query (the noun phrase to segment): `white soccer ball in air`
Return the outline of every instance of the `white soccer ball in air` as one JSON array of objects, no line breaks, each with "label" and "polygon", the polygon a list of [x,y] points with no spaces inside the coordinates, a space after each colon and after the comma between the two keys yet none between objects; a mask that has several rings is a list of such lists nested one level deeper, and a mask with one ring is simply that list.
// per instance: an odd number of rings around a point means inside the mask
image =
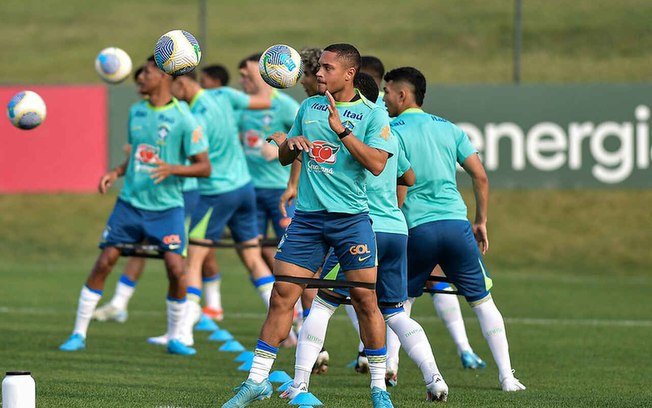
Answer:
[{"label": "white soccer ball in air", "polygon": [[161,36],[155,45],[154,56],[157,66],[166,73],[174,76],[181,75],[191,72],[199,63],[201,59],[201,50],[199,44],[193,35],[183,30],[172,30]]},{"label": "white soccer ball in air", "polygon": [[17,93],[10,101],[7,108],[8,116],[12,124],[18,128],[26,130],[32,129],[38,126],[45,120],[46,114],[46,106],[42,98],[37,93],[27,90]]},{"label": "white soccer ball in air", "polygon": [[128,54],[122,49],[115,47],[108,47],[99,52],[95,60],[95,68],[98,75],[105,81],[112,84],[116,84],[122,82],[130,75],[132,68],[132,61]]},{"label": "white soccer ball in air", "polygon": [[270,46],[262,55],[259,61],[259,68],[261,76],[266,83],[275,88],[287,88],[295,85],[298,81],[303,73],[303,63],[299,54],[294,48],[281,44]]}]

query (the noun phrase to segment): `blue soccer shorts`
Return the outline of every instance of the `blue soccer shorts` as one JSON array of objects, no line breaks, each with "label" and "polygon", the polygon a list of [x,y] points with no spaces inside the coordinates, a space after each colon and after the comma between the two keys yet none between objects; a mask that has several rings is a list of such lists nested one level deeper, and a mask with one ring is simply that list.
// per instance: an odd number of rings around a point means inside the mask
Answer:
[{"label": "blue soccer shorts", "polygon": [[193,212],[196,206],[199,201],[200,195],[199,190],[191,190],[183,192],[184,208],[184,214],[187,221],[189,222]]},{"label": "blue soccer shorts", "polygon": [[287,217],[283,217],[279,208],[280,198],[285,189],[275,189],[255,188],[258,226],[258,230],[259,234],[266,238],[270,221],[276,237],[282,237],[294,214],[295,206],[293,205],[286,207],[287,213]]},{"label": "blue soccer shorts", "polygon": [[151,244],[159,246],[162,250],[177,253],[182,255],[186,245],[186,238],[183,206],[160,211],[151,211],[139,209],[121,199],[117,199],[116,203],[105,228],[99,246],[101,248],[113,247],[125,243],[140,243],[146,241]]},{"label": "blue soccer shorts", "polygon": [[464,296],[468,302],[474,302],[482,299],[488,295],[492,285],[492,281],[484,264],[469,222],[465,220],[440,220],[426,223],[410,229],[408,241],[408,296],[417,297],[423,293],[424,286],[427,279],[436,265],[440,265],[449,281],[457,288],[459,294]]},{"label": "blue soccer shorts", "polygon": [[310,212],[296,210],[292,220],[279,244],[275,258],[279,260],[291,263],[316,273],[322,265],[331,246],[339,261],[341,270],[345,271],[372,268],[376,266],[376,244],[375,235],[371,226],[371,220],[366,212],[357,214],[329,213],[324,211]]}]

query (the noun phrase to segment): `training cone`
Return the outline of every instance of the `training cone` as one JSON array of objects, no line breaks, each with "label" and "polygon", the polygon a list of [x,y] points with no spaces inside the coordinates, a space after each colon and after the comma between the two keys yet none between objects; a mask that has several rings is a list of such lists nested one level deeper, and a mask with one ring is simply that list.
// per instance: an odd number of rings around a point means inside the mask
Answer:
[{"label": "training cone", "polygon": [[194,330],[199,331],[208,331],[213,332],[217,330],[219,330],[219,326],[211,319],[207,316],[203,314],[202,314],[198,323],[194,326]]},{"label": "training cone", "polygon": [[289,386],[293,384],[293,380],[291,380],[284,383],[277,388],[277,391],[282,393],[282,392],[286,391],[289,387]]},{"label": "training cone", "polygon": [[230,333],[228,330],[222,329],[220,330],[215,331],[207,338],[211,341],[229,341],[234,339],[234,338]]},{"label": "training cone", "polygon": [[235,362],[239,362],[243,363],[245,362],[252,361],[254,356],[254,352],[250,351],[244,351],[238,355],[234,360]]},{"label": "training cone", "polygon": [[284,371],[277,370],[277,371],[272,372],[269,376],[268,380],[273,383],[285,383],[292,380],[292,378]]},{"label": "training cone", "polygon": [[219,349],[219,351],[226,352],[240,352],[245,350],[245,349],[238,341],[234,340],[230,340],[223,344]]},{"label": "training cone", "polygon": [[240,365],[237,369],[240,371],[250,371],[252,367],[253,360],[249,360],[251,361],[247,361]]},{"label": "training cone", "polygon": [[311,406],[319,406],[324,404],[310,392],[305,393],[301,393],[289,402],[290,405]]}]

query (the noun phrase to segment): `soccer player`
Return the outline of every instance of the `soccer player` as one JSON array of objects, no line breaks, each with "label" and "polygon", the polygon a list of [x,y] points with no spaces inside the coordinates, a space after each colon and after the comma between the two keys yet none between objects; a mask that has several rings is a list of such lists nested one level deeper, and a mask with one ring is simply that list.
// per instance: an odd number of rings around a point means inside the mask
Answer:
[{"label": "soccer player", "polygon": [[371,76],[376,83],[380,91],[378,97],[375,101],[380,107],[384,106],[383,98],[383,94],[381,85],[384,73],[385,73],[385,68],[381,60],[374,56],[361,56],[361,72],[365,73]]},{"label": "soccer player", "polygon": [[224,86],[228,86],[229,81],[230,77],[227,69],[222,65],[218,64],[214,64],[202,68],[200,78],[200,86],[204,89],[209,89],[218,88]]},{"label": "soccer player", "polygon": [[[367,198],[365,193],[368,171],[377,177],[383,170],[391,151],[388,117],[382,109],[362,98],[354,88],[353,81],[360,64],[360,55],[356,48],[348,44],[334,44],[325,48],[320,58],[320,68],[316,75],[320,95],[306,99],[301,105],[287,140],[279,147],[279,161],[286,166],[301,156],[301,178],[295,215],[278,247],[274,269],[274,274],[299,278],[311,278],[320,269],[329,247],[333,247],[347,279],[372,284],[376,283],[376,243],[368,212]],[[268,378],[280,344],[290,331],[294,306],[306,285],[276,280],[267,317],[262,327],[248,379],[237,388],[237,394],[224,404],[223,408],[245,407],[254,401],[270,397],[273,390]],[[385,328],[374,290],[368,287],[357,287],[350,290],[353,305],[358,313],[362,337],[370,364],[373,407],[393,407],[384,383],[386,352],[384,345]]]},{"label": "soccer player", "polygon": [[[369,211],[378,247],[378,275],[376,289],[380,310],[388,326],[397,333],[406,351],[422,372],[426,388],[427,401],[447,401],[448,388],[439,371],[428,340],[422,327],[405,313],[402,305],[407,299],[407,226],[403,215],[397,204],[396,185],[397,181],[405,185],[414,185],[415,177],[407,162],[400,159],[398,142],[396,138],[389,136],[393,151],[383,171],[378,177],[369,177],[367,184],[367,194],[369,198]],[[317,359],[324,342],[328,323],[337,308],[349,294],[348,290],[335,288],[334,293],[327,291],[320,291],[301,330],[296,352],[295,374],[293,383],[280,397],[292,399],[303,392],[307,392],[312,367]],[[373,101],[378,98],[378,87],[370,76],[361,72],[356,75],[355,83],[357,88]],[[331,254],[325,263],[321,275],[322,279],[335,274],[339,281],[343,279],[336,256]]]},{"label": "soccer player", "polygon": [[305,48],[300,51],[301,58],[304,65],[304,72],[300,80],[300,82],[304,89],[308,97],[313,96],[318,94],[318,86],[316,74],[319,68],[319,59],[323,50],[317,48]]},{"label": "soccer player", "polygon": [[[221,238],[224,229],[228,225],[235,242],[244,245],[237,251],[263,301],[268,305],[272,287],[273,277],[262,257],[259,244],[256,211],[255,192],[244,154],[240,144],[238,131],[233,115],[229,115],[229,105],[214,97],[200,87],[192,72],[186,75],[175,77],[172,88],[173,93],[181,99],[190,102],[190,108],[194,115],[200,118],[208,142],[212,171],[210,177],[198,180],[200,195],[199,201],[191,218],[189,233],[190,239],[217,241]],[[199,319],[201,312],[199,304],[202,293],[202,266],[206,258],[210,253],[210,248],[190,244],[188,251],[188,315],[185,337],[192,339],[192,325]],[[247,69],[257,72],[257,64],[248,64]]]},{"label": "soccer player", "polygon": [[[173,98],[170,92],[172,78],[158,69],[153,56],[148,59],[142,74],[142,91],[150,96],[130,109],[128,141],[133,146],[130,158],[115,169],[102,176],[98,189],[103,194],[119,176],[125,176],[125,182],[103,234],[100,244],[101,252],[81,292],[73,334],[59,348],[64,351],[75,351],[84,349],[86,335],[92,314],[101,297],[106,278],[121,255],[117,245],[123,243],[138,243],[144,240],[157,245],[164,251],[164,259],[169,281],[167,304],[169,342],[168,351],[175,354],[192,355],[196,351],[180,342],[181,324],[185,312],[186,290],[184,261],[182,256],[186,243],[181,186],[182,177],[205,177],[210,175],[211,167],[207,152],[207,146],[201,130],[186,105]],[[192,162],[189,166],[183,164],[187,158]]]},{"label": "soccer player", "polygon": [[[409,228],[408,251],[408,295],[412,298],[420,296],[423,292],[424,284],[436,265],[440,265],[447,277],[465,298],[478,317],[482,331],[498,367],[500,384],[504,391],[522,391],[526,387],[515,378],[511,367],[504,321],[489,292],[492,283],[481,256],[488,250],[487,215],[489,189],[487,176],[476,150],[465,133],[455,125],[442,118],[423,112],[421,108],[426,89],[426,79],[416,68],[404,67],[389,71],[385,76],[385,91],[384,100],[390,116],[394,118],[391,125],[409,162],[417,177],[415,185],[409,188],[402,207]],[[467,219],[467,208],[456,186],[456,166],[458,162],[472,179],[476,205],[476,216],[472,226]]]}]

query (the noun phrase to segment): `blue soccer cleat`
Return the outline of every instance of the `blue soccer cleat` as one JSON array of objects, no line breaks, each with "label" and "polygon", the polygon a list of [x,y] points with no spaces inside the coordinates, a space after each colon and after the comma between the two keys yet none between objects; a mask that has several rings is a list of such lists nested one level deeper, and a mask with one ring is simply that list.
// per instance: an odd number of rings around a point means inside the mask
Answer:
[{"label": "blue soccer cleat", "polygon": [[262,383],[257,383],[250,379],[248,379],[239,386],[234,389],[238,393],[223,405],[222,408],[238,408],[245,407],[256,401],[270,398],[273,392],[273,388],[270,382],[266,378]]},{"label": "blue soccer cleat", "polygon": [[193,348],[185,345],[180,341],[176,339],[173,339],[168,341],[167,345],[167,349],[170,354],[182,355],[187,356],[191,356],[196,354],[196,350]]},{"label": "blue soccer cleat", "polygon": [[486,364],[478,355],[471,351],[463,351],[460,357],[462,364],[465,369],[482,369],[486,367]]},{"label": "blue soccer cleat", "polygon": [[373,387],[371,391],[371,395],[372,403],[373,408],[394,408],[392,403],[390,399],[390,394],[386,391],[378,387]]},{"label": "blue soccer cleat", "polygon": [[74,333],[58,348],[62,351],[75,351],[84,350],[86,346],[85,343],[85,339],[80,333]]}]

